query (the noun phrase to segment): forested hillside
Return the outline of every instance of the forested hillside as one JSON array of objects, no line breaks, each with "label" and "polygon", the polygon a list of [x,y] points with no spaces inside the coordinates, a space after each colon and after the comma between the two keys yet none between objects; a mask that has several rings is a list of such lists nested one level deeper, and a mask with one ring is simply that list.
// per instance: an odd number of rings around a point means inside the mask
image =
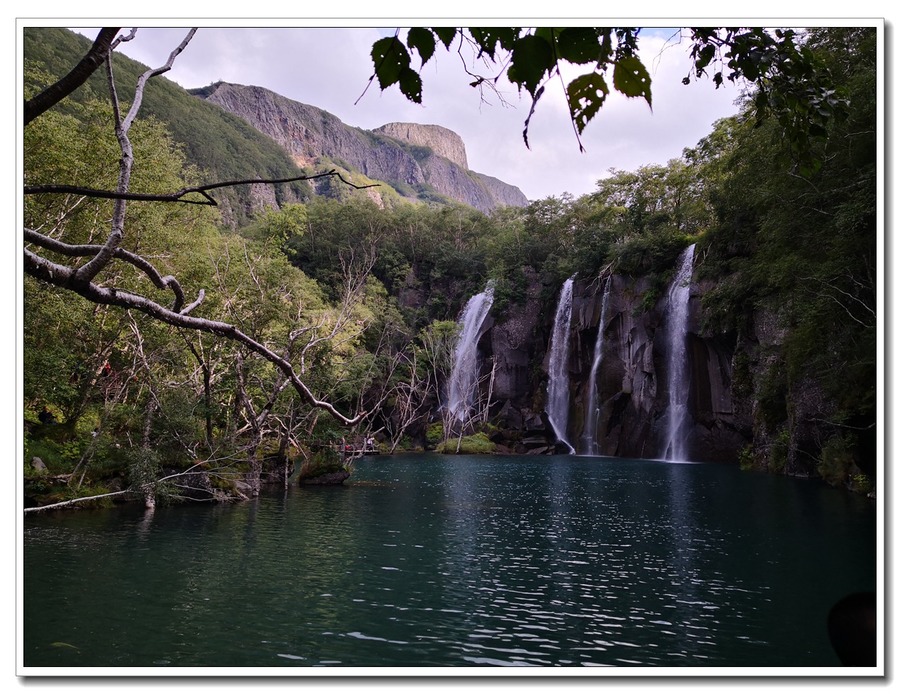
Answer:
[{"label": "forested hillside", "polygon": [[[554,448],[554,437],[545,420],[548,346],[561,285],[574,277],[573,351],[566,370],[573,395],[570,420],[574,439],[583,434],[592,344],[605,333],[610,374],[599,386],[605,454],[634,456],[638,431],[648,457],[662,410],[667,292],[683,249],[695,244],[691,301],[690,352],[694,365],[690,407],[697,429],[694,460],[716,459],[782,474],[810,475],[866,493],[876,486],[877,190],[876,34],[872,28],[812,29],[807,43],[834,80],[847,114],[832,118],[801,158],[777,119],[756,121],[751,93],[741,115],[718,122],[706,138],[667,165],[612,172],[590,195],[554,197],[485,214],[467,206],[442,204],[378,205],[366,196],[313,197],[303,182],[275,190],[277,207],[227,219],[207,206],[129,201],[123,249],[150,259],[160,274],[178,277],[188,301],[206,291],[191,315],[232,325],[289,363],[315,396],[345,415],[349,425],[303,396],[274,361],[227,335],[175,327],[140,311],[94,303],[30,274],[25,279],[24,375],[27,505],[116,492],[154,498],[231,498],[257,494],[262,483],[344,469],[335,446],[372,437],[384,451],[420,448],[521,452]],[[184,121],[202,121],[213,107],[199,99],[183,105],[163,80],[150,80],[142,116],[134,124],[134,190],[163,193],[214,176],[287,176],[299,170],[236,117],[205,129],[209,141],[186,135],[172,114],[185,108]],[[68,183],[114,190],[119,152],[101,76],[96,73],[87,86],[25,128],[25,183]],[[25,228],[72,246],[102,243],[115,202],[81,195],[25,195]],[[451,422],[444,406],[463,306],[489,286],[494,300],[482,334],[478,411],[466,422]],[[48,82],[41,72],[58,73],[81,41],[63,30],[26,30],[26,86],[32,90]],[[108,268],[104,285],[170,302],[136,265],[124,262]],[[115,62],[123,100],[137,75],[129,61]],[[604,289],[614,287],[606,323],[601,322]],[[59,260],[65,255],[48,241],[41,252]]]}]

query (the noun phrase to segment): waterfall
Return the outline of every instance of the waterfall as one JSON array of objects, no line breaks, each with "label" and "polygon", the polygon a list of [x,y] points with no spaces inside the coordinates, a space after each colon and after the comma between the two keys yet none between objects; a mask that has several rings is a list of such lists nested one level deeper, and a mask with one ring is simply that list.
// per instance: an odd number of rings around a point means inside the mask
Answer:
[{"label": "waterfall", "polygon": [[571,452],[575,451],[566,438],[569,404],[569,378],[568,374],[569,342],[574,278],[570,278],[563,284],[556,312],[551,340],[549,359],[549,375],[546,410],[547,414],[558,440],[566,444]]},{"label": "waterfall", "polygon": [[582,437],[583,447],[583,454],[590,455],[595,455],[599,453],[599,444],[596,440],[596,430],[600,412],[597,403],[598,391],[597,378],[603,357],[604,337],[604,330],[607,318],[607,310],[612,279],[610,276],[606,282],[603,298],[597,336],[594,348],[594,355],[588,383],[588,401],[585,416],[584,432]]},{"label": "waterfall", "polygon": [[493,303],[493,283],[488,283],[486,290],[469,299],[459,319],[460,333],[455,349],[453,366],[450,374],[447,405],[448,412],[459,422],[464,423],[468,419],[470,410],[474,402],[478,376],[477,345],[481,332],[481,327]]},{"label": "waterfall", "polygon": [[688,414],[689,378],[689,366],[687,356],[687,327],[690,292],[690,283],[693,267],[694,245],[690,245],[680,256],[678,268],[668,292],[667,323],[666,336],[668,356],[668,390],[669,396],[666,441],[662,456],[667,460],[686,461],[684,429]]}]

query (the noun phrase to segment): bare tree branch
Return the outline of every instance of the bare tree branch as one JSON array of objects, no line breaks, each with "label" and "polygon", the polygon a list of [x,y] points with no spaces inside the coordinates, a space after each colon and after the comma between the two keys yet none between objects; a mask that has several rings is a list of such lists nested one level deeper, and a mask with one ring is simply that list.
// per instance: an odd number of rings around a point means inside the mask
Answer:
[{"label": "bare tree branch", "polygon": [[42,506],[22,508],[24,513],[34,512],[66,507],[72,506],[81,502],[132,493],[132,490],[121,490],[102,494],[74,499],[62,502],[55,503]]},{"label": "bare tree branch", "polygon": [[88,53],[81,60],[70,72],[55,83],[24,103],[24,125],[26,125],[61,101],[83,84],[97,69],[109,55],[117,41],[113,42],[120,28],[102,28]]},{"label": "bare tree branch", "polygon": [[[140,494],[141,492],[133,488],[96,495],[83,497],[41,506],[29,507],[23,509],[23,513],[37,512],[67,507],[75,505],[82,502],[122,495],[127,494]],[[155,481],[153,485],[158,485],[168,481],[191,475],[199,468],[206,466],[213,461],[202,461],[191,466],[183,471],[164,476]]]},{"label": "bare tree branch", "polygon": [[[124,261],[136,267],[145,273],[158,289],[171,289],[175,295],[175,300],[171,309],[173,312],[186,314],[202,302],[204,293],[202,289],[199,298],[183,310],[184,293],[176,278],[170,275],[162,276],[151,263],[141,256],[121,248],[115,248],[113,257]],[[93,244],[71,245],[48,237],[32,230],[25,228],[24,233],[25,241],[69,257],[83,257],[96,255],[103,247]]]},{"label": "bare tree branch", "polygon": [[[129,192],[133,153],[128,134],[141,106],[146,85],[151,78],[166,73],[197,31],[192,28],[181,43],[170,54],[164,65],[146,71],[139,77],[133,101],[126,115],[121,114],[109,51],[120,41],[130,39],[134,34],[114,40],[115,31],[105,30],[95,44],[91,59],[86,63],[84,79],[106,59],[107,76],[120,152],[119,177],[115,191],[96,191],[70,186],[38,186],[25,190],[29,193],[72,193],[115,200],[111,229],[104,244],[67,244],[30,229],[25,230],[25,242],[70,257],[92,257],[86,264],[72,267],[55,262],[38,254],[28,247],[24,248],[24,271],[30,275],[55,286],[69,290],[97,304],[137,310],[175,327],[215,334],[240,343],[276,366],[284,380],[276,385],[276,396],[288,381],[305,402],[314,408],[326,411],[344,425],[352,426],[362,419],[365,413],[350,417],[343,415],[329,402],[317,398],[289,362],[290,345],[282,357],[232,324],[187,315],[203,301],[204,291],[200,290],[197,299],[184,308],[184,292],[175,277],[161,275],[150,261],[120,247],[124,236],[126,202],[130,200],[192,202],[180,198],[192,192],[205,197],[205,204],[217,204],[207,191],[230,186],[258,183],[278,183],[336,175],[349,185],[337,172],[283,179],[229,181],[184,189],[168,196],[134,194]],[[157,288],[171,290],[175,296],[172,306],[168,308],[145,296],[114,287],[103,286],[94,280],[115,259],[122,260],[143,272]],[[365,271],[357,277],[359,284],[352,285],[342,306],[332,336],[350,315],[349,302],[357,297],[363,286]],[[78,86],[67,81],[50,105],[55,104]]]},{"label": "bare tree branch", "polygon": [[325,410],[343,424],[351,426],[361,420],[365,413],[359,413],[353,417],[348,417],[339,412],[332,404],[318,399],[296,373],[289,362],[262,344],[247,335],[231,324],[178,313],[147,298],[120,289],[103,287],[91,282],[85,282],[78,280],[75,269],[49,261],[26,248],[24,268],[27,273],[50,284],[70,290],[95,303],[139,310],[169,325],[219,335],[243,344],[259,355],[271,362],[285,374],[304,401],[314,407]]},{"label": "bare tree branch", "polygon": [[[851,301],[860,306],[875,319],[877,315],[874,309],[857,296],[842,289],[832,282],[813,277],[802,277],[801,280],[814,281],[833,291],[831,292],[818,292],[804,287],[805,291],[810,294],[831,300],[839,305],[847,314],[850,318],[865,327],[873,327],[875,323],[869,323],[859,318],[851,311],[849,306],[832,292],[842,295]],[[854,283],[861,288],[865,288],[862,284],[854,280]]]},{"label": "bare tree branch", "polygon": [[[111,98],[115,115],[115,129],[121,152],[117,191],[124,194],[128,191],[133,163],[133,150],[128,134],[142,103],[144,90],[149,79],[170,70],[175,58],[182,52],[197,30],[193,27],[182,42],[171,53],[163,66],[145,71],[139,78],[130,109],[123,120],[121,117],[112,69],[112,62],[107,54],[106,66]],[[91,260],[76,270],[76,280],[80,282],[90,282],[111,260],[124,235],[126,200],[118,199],[115,203],[110,233],[106,242]]]},{"label": "bare tree branch", "polygon": [[[183,188],[172,193],[139,193],[103,190],[86,187],[62,184],[44,184],[25,186],[23,190],[26,195],[45,194],[76,194],[94,198],[133,201],[160,202],[174,202],[207,206],[218,206],[218,201],[208,194],[207,191],[228,187],[258,184],[277,184],[319,179],[325,177],[336,177],[349,187],[359,190],[381,186],[378,184],[357,185],[347,180],[336,169],[321,173],[277,179],[245,179],[228,181]],[[204,200],[183,199],[192,192],[203,196]]]}]

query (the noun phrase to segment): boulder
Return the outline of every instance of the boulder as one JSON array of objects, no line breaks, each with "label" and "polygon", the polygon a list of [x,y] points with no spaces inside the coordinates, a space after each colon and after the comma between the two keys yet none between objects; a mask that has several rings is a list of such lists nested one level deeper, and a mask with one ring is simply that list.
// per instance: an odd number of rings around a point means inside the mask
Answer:
[{"label": "boulder", "polygon": [[349,477],[351,472],[343,470],[325,473],[314,477],[304,478],[300,480],[300,485],[341,485]]}]

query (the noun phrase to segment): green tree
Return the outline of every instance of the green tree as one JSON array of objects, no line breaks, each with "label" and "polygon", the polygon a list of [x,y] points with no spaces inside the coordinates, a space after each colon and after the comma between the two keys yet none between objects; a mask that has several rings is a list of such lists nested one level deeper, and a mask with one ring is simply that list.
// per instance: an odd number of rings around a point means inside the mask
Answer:
[{"label": "green tree", "polygon": [[[313,394],[334,392],[334,381],[351,362],[373,312],[365,308],[366,278],[371,264],[365,257],[347,258],[337,302],[330,306],[314,282],[288,263],[280,247],[297,224],[255,241],[217,232],[207,205],[214,201],[210,192],[233,183],[185,187],[195,175],[160,122],[137,117],[148,82],[168,69],[192,35],[192,31],[163,67],[142,73],[127,111],[119,100],[111,61],[105,61],[112,98],[108,106],[94,101],[73,102],[66,113],[47,109],[47,92],[57,101],[70,92],[66,77],[29,101],[32,117],[26,130],[26,185],[25,234],[27,387],[28,416],[37,420],[37,407],[47,406],[64,421],[68,462],[83,470],[108,445],[135,449],[135,483],[150,504],[155,493],[146,480],[149,463],[175,451],[194,470],[199,441],[209,450],[226,442],[233,450],[243,435],[243,453],[249,460],[251,493],[258,491],[263,438],[279,434],[283,450],[298,409],[324,412],[344,426],[361,422],[362,413],[346,417],[329,401]],[[201,339],[202,332],[229,339],[225,350]],[[298,399],[282,395],[291,388]]]},{"label": "green tree", "polygon": [[[80,191],[92,197],[106,197],[114,200],[111,229],[103,243],[80,245],[58,240],[34,228],[26,228],[25,241],[32,246],[25,248],[25,272],[46,282],[69,289],[94,302],[139,310],[174,326],[228,336],[268,359],[285,373],[303,398],[314,406],[324,408],[339,420],[351,423],[355,418],[342,416],[330,403],[319,400],[293,370],[288,362],[232,325],[191,316],[191,312],[203,302],[204,294],[186,306],[182,287],[174,275],[162,276],[154,265],[141,255],[127,250],[122,246],[125,235],[127,200],[183,200],[184,190],[164,195],[131,192],[135,169],[134,148],[131,132],[143,99],[143,93],[150,79],[169,70],[174,60],[192,38],[193,29],[162,67],[146,71],[140,77],[127,113],[123,112],[117,99],[111,61],[105,63],[112,88],[115,133],[120,152],[116,191]],[[169,308],[146,296],[125,291],[102,283],[103,272],[116,265],[116,260],[140,271],[160,288],[174,294],[173,304]],[[81,265],[69,265],[53,261],[31,249],[35,247],[76,258],[91,258]],[[71,192],[68,187],[50,185],[26,187],[30,194]],[[208,191],[217,186],[192,189],[210,199]],[[69,92],[54,85],[48,88],[60,92],[60,100]]]},{"label": "green tree", "polygon": [[[794,152],[773,125],[756,126],[746,117],[723,122],[690,155],[703,169],[715,221],[702,243],[706,257],[701,271],[706,278],[723,278],[705,299],[711,330],[747,334],[746,318],[755,309],[777,315],[786,332],[778,356],[779,373],[758,374],[768,424],[785,424],[789,459],[801,449],[819,451],[832,437],[866,474],[874,474],[875,438],[877,222],[876,35],[872,28],[834,28],[811,31],[806,46],[828,67],[849,104],[846,118],[830,121],[827,140],[815,143],[813,156],[823,164],[814,173],[794,167]],[[811,380],[822,388],[827,402],[814,429],[796,417],[800,389]]]}]

